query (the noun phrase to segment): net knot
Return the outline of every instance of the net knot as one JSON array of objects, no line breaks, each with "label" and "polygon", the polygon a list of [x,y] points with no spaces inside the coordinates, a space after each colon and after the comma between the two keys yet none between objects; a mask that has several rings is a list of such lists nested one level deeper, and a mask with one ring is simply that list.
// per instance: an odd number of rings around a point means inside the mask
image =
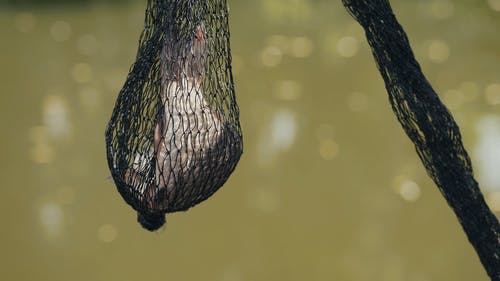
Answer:
[{"label": "net knot", "polygon": [[138,222],[146,229],[150,231],[154,231],[157,230],[164,225],[166,221],[165,216],[164,214],[160,214],[140,213],[139,211],[138,216]]}]

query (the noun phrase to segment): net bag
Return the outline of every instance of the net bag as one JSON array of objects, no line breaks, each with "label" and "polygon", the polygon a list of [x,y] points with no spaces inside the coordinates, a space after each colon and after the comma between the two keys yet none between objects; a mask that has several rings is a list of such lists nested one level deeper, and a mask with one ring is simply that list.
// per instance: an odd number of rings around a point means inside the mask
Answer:
[{"label": "net bag", "polygon": [[146,11],[145,27],[141,36],[137,58],[118,97],[106,131],[107,158],[113,179],[123,199],[138,212],[138,220],[143,227],[151,231],[158,229],[165,223],[165,213],[184,211],[208,198],[222,186],[235,168],[242,152],[242,134],[239,122],[239,111],[235,99],[229,40],[228,10],[225,0],[149,0]]}]

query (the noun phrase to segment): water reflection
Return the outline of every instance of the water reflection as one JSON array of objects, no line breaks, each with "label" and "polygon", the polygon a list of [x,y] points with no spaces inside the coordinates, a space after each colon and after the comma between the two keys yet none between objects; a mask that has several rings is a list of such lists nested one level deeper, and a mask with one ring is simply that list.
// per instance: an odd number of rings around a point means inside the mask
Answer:
[{"label": "water reflection", "polygon": [[274,91],[276,97],[281,100],[286,101],[293,101],[299,99],[301,95],[301,90],[302,92],[301,86],[297,81],[291,80],[281,80],[275,82]]},{"label": "water reflection", "polygon": [[325,160],[331,160],[335,159],[338,155],[340,150],[337,142],[334,137],[333,126],[329,124],[320,124],[316,130],[316,135],[319,141],[318,151],[321,158]]},{"label": "water reflection", "polygon": [[410,202],[414,202],[418,200],[420,198],[421,194],[421,189],[419,185],[414,181],[408,178],[407,176],[403,175],[399,175],[393,179],[392,186],[394,191],[398,194],[405,200]]},{"label": "water reflection", "polygon": [[309,38],[305,36],[288,37],[283,35],[273,35],[268,38],[267,42],[267,46],[262,50],[261,55],[261,61],[264,66],[271,67],[276,67],[282,62],[284,55],[288,55],[294,58],[306,58],[312,55],[314,48],[314,42]]},{"label": "water reflection", "polygon": [[491,105],[500,105],[500,84],[499,84],[494,83],[487,86],[485,92],[485,98],[487,103]]},{"label": "water reflection", "polygon": [[32,144],[31,153],[31,158],[33,162],[40,164],[46,164],[52,162],[54,158],[54,150],[53,146],[49,143],[48,132],[47,128],[44,126],[38,126],[30,129],[30,135]]},{"label": "water reflection", "polygon": [[399,188],[399,192],[402,198],[408,201],[416,201],[420,196],[420,187],[415,182],[408,180],[402,183]]},{"label": "water reflection", "polygon": [[337,155],[339,151],[339,147],[337,143],[333,140],[322,140],[320,144],[319,151],[322,158],[326,160],[330,160],[334,159]]},{"label": "water reflection", "polygon": [[477,122],[476,127],[478,137],[478,141],[474,150],[474,154],[477,162],[477,175],[484,189],[492,191],[500,192],[500,116],[496,115],[485,115]]},{"label": "water reflection", "polygon": [[434,18],[442,20],[447,19],[453,16],[454,10],[454,4],[452,1],[448,0],[433,0],[435,1],[431,1],[429,9],[430,13]]},{"label": "water reflection", "polygon": [[78,63],[74,65],[73,65],[71,69],[71,76],[75,82],[80,83],[87,83],[93,80],[93,71],[91,66],[87,63]]},{"label": "water reflection", "polygon": [[292,38],[291,42],[290,55],[297,58],[304,58],[308,57],[313,53],[314,47],[313,43],[310,38],[304,37],[294,37],[296,38]]},{"label": "water reflection", "polygon": [[447,43],[441,40],[433,40],[428,43],[428,56],[429,58],[432,62],[441,63],[445,62],[449,57],[450,55],[450,49]]},{"label": "water reflection", "polygon": [[55,22],[54,22],[50,29],[50,33],[53,39],[57,42],[62,42],[66,41],[70,38],[72,31],[71,25],[68,22],[64,21],[57,21]]},{"label": "water reflection", "polygon": [[49,238],[53,238],[61,234],[63,228],[64,220],[64,213],[62,209],[58,204],[52,203],[46,203],[41,206],[39,211],[40,221],[44,234]]},{"label": "water reflection", "polygon": [[500,12],[500,0],[487,0],[489,5],[491,9],[495,11]]},{"label": "water reflection", "polygon": [[275,67],[279,65],[281,63],[283,55],[281,49],[275,46],[267,46],[262,50],[261,55],[261,61],[264,66],[271,67]]},{"label": "water reflection", "polygon": [[284,152],[290,149],[295,141],[297,130],[297,126],[295,116],[292,111],[286,109],[282,109],[275,112],[270,123],[262,135],[259,148],[259,158],[262,163],[267,163],[272,162],[278,153]]},{"label": "water reflection", "polygon": [[336,46],[337,46],[337,52],[338,52],[340,56],[348,58],[355,56],[358,51],[358,43],[357,39],[351,36],[346,36],[341,38],[340,38]]},{"label": "water reflection", "polygon": [[118,234],[116,227],[110,224],[106,224],[101,226],[100,226],[97,232],[98,239],[102,242],[108,243],[112,242],[117,238]]},{"label": "water reflection", "polygon": [[496,191],[486,194],[486,200],[490,208],[495,212],[500,212],[500,193],[499,191]]},{"label": "water reflection", "polygon": [[65,137],[69,136],[71,128],[69,119],[68,118],[68,111],[67,104],[61,96],[51,95],[45,98],[43,108],[44,123],[48,133],[52,138],[56,139]]}]

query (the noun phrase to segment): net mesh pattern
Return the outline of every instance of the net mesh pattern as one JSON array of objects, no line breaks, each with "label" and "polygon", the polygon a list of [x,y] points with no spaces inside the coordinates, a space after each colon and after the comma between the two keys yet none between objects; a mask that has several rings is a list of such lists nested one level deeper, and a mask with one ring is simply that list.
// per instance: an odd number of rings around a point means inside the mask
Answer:
[{"label": "net mesh pattern", "polygon": [[500,280],[500,227],[497,219],[487,206],[481,193],[478,184],[474,178],[471,161],[462,143],[460,131],[454,119],[423,74],[419,65],[415,58],[406,35],[393,13],[388,0],[342,0],[345,7],[364,29],[380,72],[384,80],[392,108],[404,130],[415,146],[416,150],[428,173],[437,185],[458,218],[471,243],[475,248],[484,266],[492,280]]},{"label": "net mesh pattern", "polygon": [[235,168],[242,152],[242,134],[239,122],[239,111],[235,99],[229,40],[228,10],[225,0],[148,0],[144,30],[141,36],[137,58],[118,97],[106,131],[106,137],[108,164],[114,181],[123,198],[138,212],[138,220],[147,230],[155,230],[165,223],[165,213],[184,211],[209,197],[223,185]]}]

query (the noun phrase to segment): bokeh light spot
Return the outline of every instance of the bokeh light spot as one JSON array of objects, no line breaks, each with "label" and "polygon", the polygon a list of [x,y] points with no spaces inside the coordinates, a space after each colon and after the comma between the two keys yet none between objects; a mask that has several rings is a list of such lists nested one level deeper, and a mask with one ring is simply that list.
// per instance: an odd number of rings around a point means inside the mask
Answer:
[{"label": "bokeh light spot", "polygon": [[491,192],[487,194],[486,199],[487,202],[490,208],[495,212],[500,212],[500,192]]},{"label": "bokeh light spot", "polygon": [[261,61],[264,66],[269,67],[275,67],[279,65],[281,63],[283,54],[281,50],[278,47],[274,46],[267,46],[261,53]]},{"label": "bokeh light spot", "polygon": [[62,42],[66,41],[70,38],[72,31],[71,25],[68,22],[64,21],[57,21],[51,26],[50,31],[50,33],[53,39],[57,42]]},{"label": "bokeh light spot", "polygon": [[99,240],[106,243],[109,243],[113,241],[117,238],[118,233],[117,228],[110,224],[106,224],[99,227],[97,235]]},{"label": "bokeh light spot", "polygon": [[71,71],[71,75],[74,81],[78,83],[86,83],[90,82],[93,78],[93,73],[92,69],[90,65],[86,63],[77,63],[72,67]]},{"label": "bokeh light spot", "polygon": [[64,99],[60,96],[54,95],[50,95],[45,98],[43,108],[44,119],[44,123],[50,136],[54,138],[59,138],[68,136],[70,132],[70,126],[68,118],[68,109],[67,104]]},{"label": "bokeh light spot", "polygon": [[393,185],[394,191],[398,194],[405,200],[410,202],[414,202],[418,200],[420,198],[421,194],[421,189],[419,185],[415,182],[414,181],[409,179],[402,175],[395,177],[393,181]]},{"label": "bokeh light spot", "polygon": [[321,157],[326,160],[331,160],[335,158],[338,154],[339,150],[339,146],[338,145],[335,141],[331,140],[322,140],[320,143],[319,152]]},{"label": "bokeh light spot", "polygon": [[39,143],[35,144],[31,151],[31,155],[33,162],[40,164],[46,164],[52,162],[54,158],[54,149],[49,144],[45,143]]},{"label": "bokeh light spot", "polygon": [[474,151],[475,157],[473,158],[476,162],[478,180],[482,183],[482,188],[486,190],[500,191],[500,175],[499,171],[500,163],[500,116],[493,114],[488,114],[481,117],[476,124],[477,138],[478,140],[475,146]]},{"label": "bokeh light spot", "polygon": [[44,232],[47,236],[52,237],[57,236],[61,233],[63,225],[64,213],[62,209],[58,204],[52,203],[46,203],[40,207],[39,213],[41,225]]},{"label": "bokeh light spot", "polygon": [[449,0],[435,0],[431,3],[430,8],[430,12],[433,17],[437,19],[447,19],[453,16],[454,10],[454,3]]},{"label": "bokeh light spot", "polygon": [[347,37],[342,37],[337,43],[337,52],[343,57],[349,58],[354,56],[357,54],[358,50],[358,42],[356,38],[349,36],[345,36]]},{"label": "bokeh light spot", "polygon": [[430,60],[437,63],[441,63],[446,61],[449,58],[450,54],[450,49],[448,45],[448,44],[443,41],[439,40],[434,40],[430,42],[428,49],[428,56]]},{"label": "bokeh light spot", "polygon": [[498,84],[494,83],[487,86],[485,90],[485,98],[487,103],[491,105],[499,105],[500,103],[500,84]]},{"label": "bokeh light spot", "polygon": [[291,47],[291,41],[289,37],[283,35],[277,34],[269,37],[268,41],[268,45],[271,46],[275,46],[277,47],[285,53],[289,52]]},{"label": "bokeh light spot", "polygon": [[488,0],[488,3],[491,9],[495,11],[500,12],[500,0]]},{"label": "bokeh light spot", "polygon": [[276,82],[275,89],[275,95],[278,99],[282,100],[291,101],[299,99],[301,94],[301,88],[300,84],[296,81],[290,80],[282,80],[284,81],[280,81]]},{"label": "bokeh light spot", "polygon": [[309,38],[305,37],[297,37],[292,40],[291,47],[291,55],[298,58],[302,58],[309,57],[312,53],[314,49],[314,47],[313,43]]},{"label": "bokeh light spot", "polygon": [[264,133],[262,134],[259,146],[259,158],[262,162],[262,164],[268,164],[275,160],[277,153],[287,151],[292,147],[296,139],[297,131],[297,121],[294,112],[286,109],[280,109],[275,112]]},{"label": "bokeh light spot", "polygon": [[418,200],[420,197],[420,193],[421,193],[419,185],[413,181],[407,180],[402,183],[400,187],[400,194],[402,198],[408,201],[413,201],[411,202]]}]

